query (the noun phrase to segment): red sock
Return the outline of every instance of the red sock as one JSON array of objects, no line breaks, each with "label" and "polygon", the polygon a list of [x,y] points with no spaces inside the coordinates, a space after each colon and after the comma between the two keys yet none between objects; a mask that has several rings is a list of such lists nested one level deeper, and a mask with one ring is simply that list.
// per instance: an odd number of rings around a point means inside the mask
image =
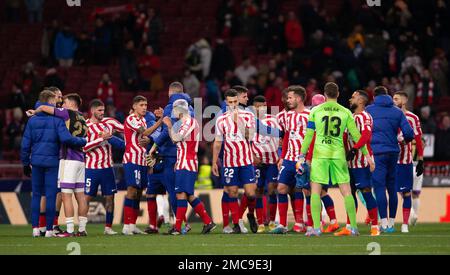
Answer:
[{"label": "red sock", "polygon": [[185,219],[186,214],[187,210],[187,207],[185,207],[177,206],[176,217],[175,229],[177,229],[180,233],[181,231],[181,227],[182,223]]},{"label": "red sock", "polygon": [[330,207],[326,208],[327,215],[329,216],[330,220],[331,222],[331,220],[335,220],[336,218],[335,210],[334,206],[328,206]]},{"label": "red sock", "polygon": [[125,226],[127,224],[133,223],[132,222],[132,218],[134,214],[132,213],[134,213],[134,209],[133,208],[129,206],[125,206],[124,209],[124,218],[123,218]]},{"label": "red sock", "polygon": [[240,203],[239,214],[239,218],[241,219],[247,208],[248,204],[248,199],[246,195],[244,193],[243,195]]},{"label": "red sock", "polygon": [[263,196],[263,222],[266,222],[267,218],[267,210],[268,212],[267,208],[268,210],[267,205],[267,197],[265,196]]},{"label": "red sock", "polygon": [[304,203],[304,199],[294,199],[294,209],[293,207],[294,212],[295,222],[298,223],[304,223],[303,219]]},{"label": "red sock", "polygon": [[374,208],[368,211],[369,216],[371,220],[373,226],[378,225],[378,211],[377,207]]},{"label": "red sock", "polygon": [[211,219],[207,212],[206,211],[202,202],[199,202],[194,208],[195,212],[200,216],[204,224],[209,224],[211,223]]},{"label": "red sock", "polygon": [[132,224],[136,224],[137,219],[140,213],[140,209],[133,209],[133,213]]},{"label": "red sock", "polygon": [[313,226],[313,223],[311,211],[311,205],[309,204],[306,205],[306,210],[308,219],[307,226]]},{"label": "red sock", "polygon": [[154,228],[156,228],[157,220],[157,207],[156,198],[148,198],[147,200],[147,204],[149,219],[149,225],[153,227]]},{"label": "red sock", "polygon": [[229,203],[227,202],[222,201],[221,204],[222,211],[223,223],[223,227],[225,227],[229,225],[229,211],[230,213]]},{"label": "red sock", "polygon": [[278,204],[278,208],[280,220],[280,224],[282,224],[285,228],[287,225],[287,221],[288,203],[286,202],[279,202]]},{"label": "red sock", "polygon": [[347,216],[347,223],[345,224],[350,225],[351,224],[349,218],[348,213]]},{"label": "red sock", "polygon": [[275,221],[277,209],[278,205],[277,207],[277,202],[275,199],[275,202],[269,202],[270,221]]},{"label": "red sock", "polygon": [[53,223],[53,226],[58,226],[59,224],[59,211],[56,211]]},{"label": "red sock", "polygon": [[[230,201],[229,203],[229,207],[231,212],[232,220],[233,224],[237,224],[239,223],[240,215],[240,211],[239,204],[236,198],[234,201]],[[232,198],[231,200],[233,200]]]},{"label": "red sock", "polygon": [[46,213],[40,213],[39,218],[39,227],[46,227]]},{"label": "red sock", "polygon": [[403,208],[403,224],[408,224],[410,215],[411,208]]}]

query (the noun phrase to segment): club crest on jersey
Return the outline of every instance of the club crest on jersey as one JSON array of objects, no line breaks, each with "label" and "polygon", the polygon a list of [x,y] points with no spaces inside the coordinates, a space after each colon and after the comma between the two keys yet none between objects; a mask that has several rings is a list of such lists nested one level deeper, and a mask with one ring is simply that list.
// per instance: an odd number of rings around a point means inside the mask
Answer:
[{"label": "club crest on jersey", "polygon": [[231,181],[231,178],[230,177],[226,177],[225,180],[225,181],[228,185]]}]

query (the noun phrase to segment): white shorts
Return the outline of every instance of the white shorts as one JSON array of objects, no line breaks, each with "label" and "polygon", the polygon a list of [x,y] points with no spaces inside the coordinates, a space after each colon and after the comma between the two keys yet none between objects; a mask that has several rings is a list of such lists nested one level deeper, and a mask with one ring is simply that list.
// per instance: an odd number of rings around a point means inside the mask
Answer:
[{"label": "white shorts", "polygon": [[83,162],[72,160],[60,160],[59,164],[58,179],[58,188],[61,188],[61,193],[75,193],[84,192],[85,182],[85,163]]},{"label": "white shorts", "polygon": [[414,178],[413,185],[413,191],[420,192],[422,188],[423,180],[423,174],[418,177],[416,174],[417,163],[415,161],[414,166],[414,171],[413,180]]}]

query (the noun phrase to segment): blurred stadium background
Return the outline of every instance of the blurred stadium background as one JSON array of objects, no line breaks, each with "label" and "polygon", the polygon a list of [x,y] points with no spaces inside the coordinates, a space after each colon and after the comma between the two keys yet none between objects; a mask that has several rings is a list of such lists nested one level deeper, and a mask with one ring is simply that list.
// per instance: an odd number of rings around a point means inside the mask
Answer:
[{"label": "blurred stadium background", "polygon": [[[174,80],[182,81],[191,97],[203,97],[203,106],[220,104],[224,90],[233,85],[244,84],[250,89],[250,99],[257,95],[265,95],[270,106],[280,106],[281,90],[289,84],[300,84],[306,87],[309,101],[314,94],[320,93],[325,81],[336,81],[341,87],[341,103],[347,107],[350,94],[357,89],[364,89],[371,94],[375,85],[385,85],[391,93],[402,89],[410,95],[410,109],[420,116],[426,144],[425,155],[425,186],[450,187],[450,107],[448,54],[450,49],[450,1],[438,0],[429,1],[381,0],[381,7],[370,7],[362,0],[179,0],[126,1],[122,0],[81,1],[81,7],[70,7],[63,0],[6,0],[0,2],[0,126],[0,196],[0,223],[11,223],[7,202],[16,201],[26,206],[30,190],[30,181],[23,176],[19,156],[21,137],[26,121],[25,111],[33,106],[42,87],[57,86],[65,93],[78,92],[84,99],[83,111],[87,111],[87,102],[95,98],[100,98],[107,102],[107,114],[123,122],[132,98],[138,93],[148,97],[150,111],[167,103],[167,84]],[[210,146],[203,141],[199,152],[201,163],[207,172],[211,156]],[[207,189],[220,187],[219,181],[206,172],[201,185]],[[444,192],[435,203],[445,213],[446,199],[450,209],[450,195],[445,198],[446,189],[435,189]],[[120,163],[122,153],[116,152],[116,157],[119,189],[122,185]],[[450,222],[450,215],[442,220]],[[19,196],[10,197],[13,191]]]}]

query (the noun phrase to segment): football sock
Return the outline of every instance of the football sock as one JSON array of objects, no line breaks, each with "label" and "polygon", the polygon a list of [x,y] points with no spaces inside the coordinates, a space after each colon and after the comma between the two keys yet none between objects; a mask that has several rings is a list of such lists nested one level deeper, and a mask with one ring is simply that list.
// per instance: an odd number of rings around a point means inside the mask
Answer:
[{"label": "football sock", "polygon": [[225,227],[229,225],[229,214],[230,210],[229,205],[229,197],[228,193],[224,192],[223,192],[221,204],[223,221],[223,227]]},{"label": "football sock", "polygon": [[177,200],[177,205],[176,218],[175,229],[180,232],[181,232],[181,226],[185,218],[187,209],[187,200],[183,199],[182,199]]},{"label": "football sock", "polygon": [[46,214],[45,212],[41,212],[39,215],[39,228],[41,232],[45,232],[46,230]]},{"label": "football sock", "polygon": [[53,224],[54,226],[58,226],[59,224],[59,217],[60,213],[61,212],[57,211],[56,210],[54,219]]},{"label": "football sock", "polygon": [[74,231],[74,217],[66,217],[66,230],[67,232],[72,234]]},{"label": "football sock", "polygon": [[246,195],[247,194],[243,194],[240,202],[240,206],[239,215],[240,219],[242,219],[243,215],[245,212],[247,208],[248,204],[248,199]]},{"label": "football sock", "polygon": [[240,212],[238,200],[237,198],[230,198],[229,201],[229,207],[231,212],[232,220],[233,224],[235,225],[239,223],[240,216]]},{"label": "football sock", "polygon": [[353,228],[357,228],[356,217],[356,211],[355,202],[353,196],[349,195],[344,197],[346,210],[349,218],[350,220],[350,224],[352,227]]},{"label": "football sock", "polygon": [[114,213],[113,211],[107,211],[106,214],[105,227],[110,227],[111,229],[113,221]]},{"label": "football sock", "polygon": [[248,212],[249,214],[253,214],[254,216],[256,202],[256,198],[254,196],[252,197],[248,197],[247,195],[247,202]]},{"label": "football sock", "polygon": [[78,217],[79,221],[79,232],[81,232],[86,231],[86,227],[88,220],[88,218],[86,217],[80,216]]},{"label": "football sock", "polygon": [[322,201],[326,210],[328,216],[330,220],[330,222],[336,220],[336,216],[335,212],[334,203],[331,197],[327,194],[321,198]]},{"label": "football sock", "polygon": [[321,202],[320,195],[318,194],[311,194],[311,212],[313,224],[314,229],[320,229],[321,209],[322,204]]},{"label": "football sock", "polygon": [[133,218],[132,223],[135,224],[136,224],[137,218],[139,217],[140,213],[140,200],[136,200],[138,199],[134,200],[133,209]]},{"label": "football sock", "polygon": [[124,205],[124,214],[123,221],[124,219],[124,224],[128,224],[132,223],[132,220],[134,209],[133,210],[134,203],[132,199],[125,198]]},{"label": "football sock", "polygon": [[287,221],[288,203],[288,199],[287,194],[278,194],[278,207],[280,219],[280,224],[284,226],[285,228],[287,225]]},{"label": "football sock", "polygon": [[148,197],[147,200],[147,207],[149,219],[149,225],[154,228],[156,228],[157,222],[157,201],[156,197],[150,198],[152,197]]},{"label": "football sock", "polygon": [[412,201],[412,208],[414,212],[415,215],[418,215],[419,211],[420,203],[420,199],[418,198],[413,198]]},{"label": "football sock", "polygon": [[311,211],[311,196],[307,196],[305,197],[306,203],[306,211],[308,219],[307,223],[307,227],[308,226],[312,227],[313,225],[313,221]]},{"label": "football sock", "polygon": [[263,198],[257,198],[256,201],[256,211],[257,221],[259,225],[264,224],[264,211],[263,202]]},{"label": "football sock", "polygon": [[304,223],[303,219],[304,203],[304,197],[303,192],[295,192],[294,194],[294,198],[293,202],[294,208],[293,206],[295,222],[298,223]]},{"label": "football sock", "polygon": [[195,198],[190,204],[194,210],[201,218],[204,224],[209,224],[212,222],[210,217],[206,211],[203,203],[197,198]]},{"label": "football sock", "polygon": [[411,195],[407,196],[403,195],[403,224],[408,224],[411,210],[411,205],[412,203],[411,199]]},{"label": "football sock", "polygon": [[275,221],[277,209],[277,195],[275,194],[273,194],[269,196],[269,207],[270,221]]},{"label": "football sock", "polygon": [[363,197],[367,207],[369,216],[372,221],[372,225],[377,225],[378,223],[378,211],[376,202],[371,191],[367,192],[364,192],[363,190],[362,195]]}]

